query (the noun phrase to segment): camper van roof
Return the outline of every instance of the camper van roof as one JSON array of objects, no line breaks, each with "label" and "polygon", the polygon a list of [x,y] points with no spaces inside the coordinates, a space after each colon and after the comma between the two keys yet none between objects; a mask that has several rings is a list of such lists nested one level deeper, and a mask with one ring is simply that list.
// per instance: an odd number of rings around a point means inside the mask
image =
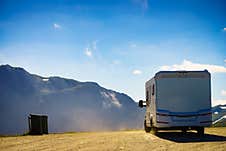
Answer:
[{"label": "camper van roof", "polygon": [[49,117],[47,115],[41,114],[29,114],[30,118],[32,116],[38,116],[41,117],[39,116],[45,117]]},{"label": "camper van roof", "polygon": [[[206,77],[209,77],[210,73],[209,74],[208,70],[205,70],[201,71],[160,71],[155,74],[155,78],[165,78],[174,77],[181,74],[185,74],[189,76],[190,77],[203,77],[203,75],[209,75]],[[203,74],[204,73],[206,74]]]}]

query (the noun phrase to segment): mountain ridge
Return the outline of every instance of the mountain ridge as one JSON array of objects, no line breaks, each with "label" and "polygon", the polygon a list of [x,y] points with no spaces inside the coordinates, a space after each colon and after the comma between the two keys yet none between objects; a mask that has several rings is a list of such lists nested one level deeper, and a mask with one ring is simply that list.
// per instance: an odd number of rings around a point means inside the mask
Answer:
[{"label": "mountain ridge", "polygon": [[212,108],[212,114],[213,126],[226,126],[226,103],[225,105],[219,104],[221,105],[217,105],[213,107]]},{"label": "mountain ridge", "polygon": [[[52,132],[79,131],[96,131],[107,130],[132,129],[139,129],[143,127],[144,109],[137,108],[137,103],[130,97],[126,94],[102,87],[98,83],[89,81],[82,82],[72,79],[64,78],[57,76],[45,77],[35,74],[31,74],[24,69],[19,67],[13,67],[9,65],[0,65],[0,114],[2,117],[0,127],[0,134],[21,134],[28,130],[27,118],[29,114],[45,114],[49,116],[49,131]],[[217,105],[212,108],[213,126],[225,126],[225,121],[216,122],[226,115],[226,105]]]},{"label": "mountain ridge", "polygon": [[[0,133],[6,134],[11,133],[22,133],[28,129],[26,119],[29,113],[44,114],[49,115],[49,126],[50,132],[79,131],[114,130],[126,128],[141,128],[144,114],[142,110],[138,108],[136,102],[134,102],[132,98],[125,94],[109,89],[104,88],[95,82],[82,82],[72,79],[68,79],[56,76],[50,77],[43,77],[35,74],[31,74],[22,68],[18,67],[12,67],[9,65],[2,65],[0,68],[0,114],[4,115],[0,129]],[[19,125],[15,129],[15,125]]]}]

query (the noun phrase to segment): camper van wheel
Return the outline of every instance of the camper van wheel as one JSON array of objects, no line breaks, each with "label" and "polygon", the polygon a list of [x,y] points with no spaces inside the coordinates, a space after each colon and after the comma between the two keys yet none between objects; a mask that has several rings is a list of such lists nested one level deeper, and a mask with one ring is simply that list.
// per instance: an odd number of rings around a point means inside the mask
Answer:
[{"label": "camper van wheel", "polygon": [[204,135],[204,127],[201,127],[197,128],[197,131],[198,135]]},{"label": "camper van wheel", "polygon": [[146,124],[146,119],[144,122],[144,126],[145,132],[149,133],[151,131],[151,127],[147,127]]}]

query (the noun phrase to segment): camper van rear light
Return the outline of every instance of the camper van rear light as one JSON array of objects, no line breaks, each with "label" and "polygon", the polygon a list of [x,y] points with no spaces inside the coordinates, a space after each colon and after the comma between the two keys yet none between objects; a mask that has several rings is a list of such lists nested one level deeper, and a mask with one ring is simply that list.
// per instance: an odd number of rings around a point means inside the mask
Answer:
[{"label": "camper van rear light", "polygon": [[166,124],[170,123],[169,122],[161,121],[157,121],[157,123]]}]

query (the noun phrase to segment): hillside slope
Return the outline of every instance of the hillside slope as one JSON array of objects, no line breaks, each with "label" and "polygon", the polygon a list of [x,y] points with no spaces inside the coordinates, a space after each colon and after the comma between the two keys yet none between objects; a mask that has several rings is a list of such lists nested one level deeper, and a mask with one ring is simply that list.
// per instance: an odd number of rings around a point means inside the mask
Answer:
[{"label": "hillside slope", "polygon": [[39,114],[47,114],[49,117],[49,128],[50,132],[79,131],[84,131],[111,130],[129,128],[141,128],[144,114],[137,106],[137,105],[130,97],[125,94],[106,89],[93,82],[80,82],[75,80],[56,77],[43,77],[29,73],[22,68],[12,67],[8,65],[2,65],[0,68],[0,113],[1,117],[0,134],[12,134],[25,132],[28,128],[27,117],[30,113]]},{"label": "hillside slope", "polygon": [[218,106],[214,106],[212,109],[212,116],[213,126],[226,126],[226,105],[216,105]]}]

